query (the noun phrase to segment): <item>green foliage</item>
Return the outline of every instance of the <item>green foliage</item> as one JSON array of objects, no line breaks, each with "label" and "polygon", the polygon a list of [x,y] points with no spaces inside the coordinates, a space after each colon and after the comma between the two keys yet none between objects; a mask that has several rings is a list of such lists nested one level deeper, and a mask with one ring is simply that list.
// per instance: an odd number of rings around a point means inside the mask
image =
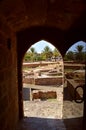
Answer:
[{"label": "green foliage", "polygon": [[27,61],[25,62],[30,61],[31,61],[31,53],[29,52],[27,52],[24,57],[24,61]]},{"label": "green foliage", "polygon": [[35,52],[35,48],[33,47],[31,47],[30,50],[33,55]]},{"label": "green foliage", "polygon": [[53,53],[51,49],[50,50],[49,46],[46,46],[41,54],[39,54],[34,50],[36,49],[32,47],[31,49],[30,47],[30,51],[26,53],[24,57],[24,61],[28,62],[41,61],[49,60],[53,55]]},{"label": "green foliage", "polygon": [[59,51],[55,48],[53,52],[53,56],[56,57],[60,55]]},{"label": "green foliage", "polygon": [[82,46],[84,45],[80,45],[76,46],[76,52],[78,53],[82,53],[84,47]]},{"label": "green foliage", "polygon": [[74,60],[75,57],[74,52],[70,51],[65,55],[64,59],[67,60]]},{"label": "green foliage", "polygon": [[[24,57],[24,61],[29,62],[39,61],[43,61],[50,60],[52,56],[53,57],[57,57],[61,55],[60,54],[58,50],[56,48],[52,51],[49,47],[50,46],[46,46],[40,55],[39,53],[38,53],[34,50],[36,49],[32,47],[32,49],[31,47],[28,53],[27,51]],[[67,52],[67,53],[64,58],[64,60],[69,61],[82,62],[86,62],[86,50],[84,53],[83,48],[83,46],[82,45],[78,45],[77,47],[76,45],[76,51],[75,52],[71,51]]]},{"label": "green foliage", "polygon": [[75,61],[76,62],[80,62],[78,63],[82,62],[86,62],[86,50],[84,53],[83,48],[85,48],[81,45],[77,45],[79,46],[76,46],[76,51],[75,52],[71,51],[70,51],[65,55],[64,60],[70,61],[71,60]]},{"label": "green foliage", "polygon": [[51,50],[48,46],[46,46],[43,51],[43,54],[46,60],[50,59],[51,58],[53,54]]},{"label": "green foliage", "polygon": [[86,54],[84,51],[83,53],[83,49],[84,47],[82,45],[78,45],[76,48],[75,56],[76,60],[76,61],[81,62],[82,62],[86,59],[84,59]]}]

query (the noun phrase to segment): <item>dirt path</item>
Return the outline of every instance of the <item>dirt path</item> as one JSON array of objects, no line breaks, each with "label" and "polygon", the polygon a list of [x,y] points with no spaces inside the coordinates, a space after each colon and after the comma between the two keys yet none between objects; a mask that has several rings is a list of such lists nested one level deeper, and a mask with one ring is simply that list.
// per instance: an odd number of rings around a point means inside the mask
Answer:
[{"label": "dirt path", "polygon": [[29,90],[28,92],[26,88],[26,93],[24,88],[24,103],[23,101],[24,105],[24,114],[25,118],[23,120],[20,124],[19,128],[16,130],[66,130],[63,122],[62,116],[63,100],[63,96],[62,91],[63,93],[63,87],[58,87],[57,89],[58,97],[57,99],[53,99],[42,101],[29,101],[28,98],[29,97],[28,94]]},{"label": "dirt path", "polygon": [[29,94],[28,96],[29,91],[27,87],[26,88],[26,92],[24,88],[24,114],[25,118],[21,121],[19,127],[18,126],[17,130],[82,130],[82,125],[83,107],[83,102],[82,104],[78,104],[73,101],[72,101],[71,97],[68,92],[66,87],[66,91],[64,91],[64,102],[63,99],[63,95],[61,95],[63,90],[62,89],[64,88],[57,88],[58,98],[53,100],[39,101],[29,101]]}]

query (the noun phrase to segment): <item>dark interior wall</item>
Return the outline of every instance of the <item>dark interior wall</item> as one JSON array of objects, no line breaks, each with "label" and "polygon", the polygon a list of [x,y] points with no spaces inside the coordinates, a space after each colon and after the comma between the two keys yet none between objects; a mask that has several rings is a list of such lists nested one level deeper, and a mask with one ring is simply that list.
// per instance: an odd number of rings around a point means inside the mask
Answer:
[{"label": "dark interior wall", "polygon": [[5,23],[0,20],[0,28],[1,26],[0,31],[0,130],[14,130],[15,127],[17,123],[19,117],[18,115],[19,111],[18,106],[18,95],[17,78],[17,61],[16,44],[16,39],[15,35]]},{"label": "dark interior wall", "polygon": [[31,27],[22,31],[18,32],[17,35],[17,39],[18,47],[17,45],[18,49],[17,47],[18,51],[18,55],[21,60],[28,49],[29,49],[31,45],[41,40],[45,40],[49,42],[55,46],[60,52],[62,55],[63,56],[64,56],[67,50],[75,43],[79,41],[86,41],[86,35],[85,37],[86,31],[86,26],[83,27],[83,26],[79,28],[75,27],[77,28],[71,28],[70,30],[64,31],[60,30],[57,28],[42,26],[43,27],[40,26],[36,27]]},{"label": "dark interior wall", "polygon": [[[49,42],[55,46],[56,47],[62,52],[62,50],[60,46],[61,42],[62,43],[64,39],[64,33],[60,30],[55,28],[47,27],[32,27],[17,33],[18,50],[18,53],[20,56],[22,58],[31,45],[41,40],[45,40]],[[20,45],[21,43],[21,47]]]}]

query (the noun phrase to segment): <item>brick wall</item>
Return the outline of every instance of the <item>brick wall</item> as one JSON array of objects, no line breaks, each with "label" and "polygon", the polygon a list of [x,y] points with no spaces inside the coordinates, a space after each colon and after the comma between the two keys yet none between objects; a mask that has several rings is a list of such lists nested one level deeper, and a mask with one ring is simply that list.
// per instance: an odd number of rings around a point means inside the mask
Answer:
[{"label": "brick wall", "polygon": [[14,130],[18,120],[18,96],[17,79],[17,68],[16,70],[17,63],[16,56],[17,58],[16,53],[16,42],[15,35],[16,34],[12,33],[11,29],[6,26],[5,23],[0,21],[1,22],[0,25],[1,26],[0,33],[0,130]]}]

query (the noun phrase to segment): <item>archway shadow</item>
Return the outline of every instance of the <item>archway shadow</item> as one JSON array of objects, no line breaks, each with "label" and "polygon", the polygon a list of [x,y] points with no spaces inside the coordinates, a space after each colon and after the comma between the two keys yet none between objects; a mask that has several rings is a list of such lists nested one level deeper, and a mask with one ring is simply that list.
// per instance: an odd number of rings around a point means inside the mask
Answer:
[{"label": "archway shadow", "polygon": [[73,99],[68,89],[68,87],[64,87],[64,95],[63,100],[66,101],[73,101]]},{"label": "archway shadow", "polygon": [[24,118],[18,125],[17,130],[82,130],[82,118],[81,117],[79,118],[72,118],[61,120],[63,119],[56,119],[48,118],[34,117],[24,117]]},{"label": "archway shadow", "polygon": [[76,118],[72,118],[64,119],[64,125],[65,123],[66,130],[83,130],[83,125],[82,127],[83,123],[83,117],[74,117]]},{"label": "archway shadow", "polygon": [[25,101],[30,100],[30,89],[27,87],[23,87],[23,100]]}]

